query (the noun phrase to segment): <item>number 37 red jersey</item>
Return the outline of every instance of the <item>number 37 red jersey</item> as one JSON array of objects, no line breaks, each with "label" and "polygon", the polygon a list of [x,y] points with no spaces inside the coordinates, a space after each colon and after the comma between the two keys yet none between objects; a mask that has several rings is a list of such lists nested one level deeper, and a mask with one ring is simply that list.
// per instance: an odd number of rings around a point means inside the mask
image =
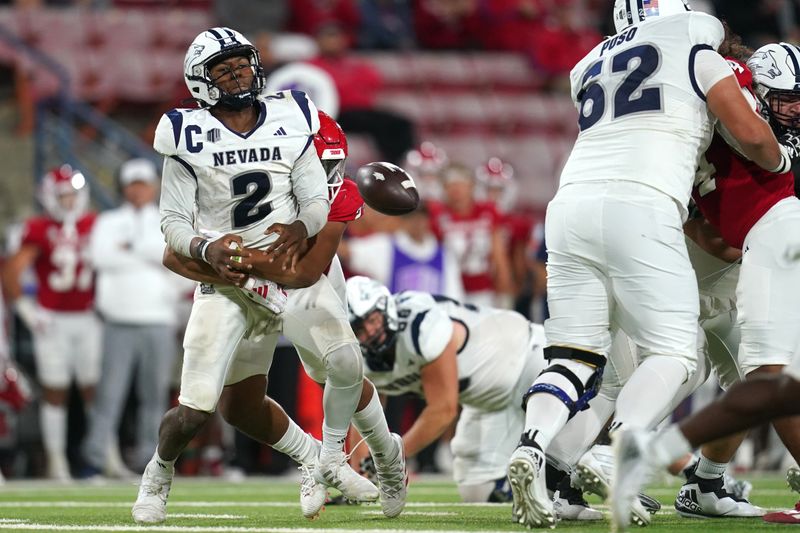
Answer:
[{"label": "number 37 red jersey", "polygon": [[38,284],[37,298],[40,305],[49,310],[66,312],[86,310],[92,308],[94,296],[94,275],[89,262],[89,236],[96,217],[95,213],[89,213],[82,216],[73,227],[67,228],[63,224],[48,217],[34,217],[25,222],[21,246],[34,246],[38,251],[34,266]]}]

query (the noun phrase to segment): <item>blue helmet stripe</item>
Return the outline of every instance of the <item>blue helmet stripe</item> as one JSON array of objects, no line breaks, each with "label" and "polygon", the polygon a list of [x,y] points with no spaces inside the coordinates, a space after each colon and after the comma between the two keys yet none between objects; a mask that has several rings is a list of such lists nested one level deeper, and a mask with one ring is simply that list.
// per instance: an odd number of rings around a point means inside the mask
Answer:
[{"label": "blue helmet stripe", "polygon": [[633,19],[631,5],[631,0],[626,0],[626,12],[628,26],[633,24]]},{"label": "blue helmet stripe", "polygon": [[214,36],[214,38],[219,40],[223,39],[223,37],[217,30],[217,28],[212,28],[207,31],[210,33]]},{"label": "blue helmet stripe", "polygon": [[781,43],[781,45],[786,51],[789,57],[792,62],[795,78],[795,85],[794,90],[800,90],[800,55],[796,46],[786,43]]},{"label": "blue helmet stripe", "polygon": [[640,22],[645,20],[643,1],[644,0],[637,0],[637,15],[640,21]]}]

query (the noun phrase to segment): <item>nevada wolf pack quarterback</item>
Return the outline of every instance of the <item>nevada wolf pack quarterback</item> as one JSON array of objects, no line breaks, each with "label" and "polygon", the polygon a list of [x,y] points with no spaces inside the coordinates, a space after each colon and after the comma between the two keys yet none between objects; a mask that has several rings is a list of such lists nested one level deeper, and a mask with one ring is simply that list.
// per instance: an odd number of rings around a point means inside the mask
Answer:
[{"label": "nevada wolf pack quarterback", "polygon": [[[183,73],[190,92],[200,105],[199,109],[176,109],[164,114],[158,126],[153,146],[165,156],[161,198],[162,230],[169,247],[180,255],[206,261],[222,279],[241,284],[242,276],[231,271],[232,256],[244,256],[241,246],[284,253],[291,261],[305,244],[306,239],[317,234],[325,224],[329,210],[327,176],[313,146],[313,136],[319,128],[318,111],[303,92],[290,91],[261,95],[265,80],[258,52],[241,34],[227,28],[213,28],[199,34],[187,49]],[[199,285],[184,338],[184,358],[178,407],[167,412],[162,421],[157,451],[145,470],[132,516],[139,523],[162,522],[166,517],[166,504],[176,458],[216,408],[230,362],[242,338],[256,328],[279,331],[280,323],[277,312],[250,300],[238,286]],[[323,453],[338,447],[323,431]],[[351,351],[354,364],[360,369],[357,350]],[[341,424],[345,433],[351,419],[347,417]],[[213,242],[204,235],[224,234]]]},{"label": "nevada wolf pack quarterback", "polygon": [[579,136],[561,175],[558,193],[548,205],[545,226],[548,255],[547,295],[551,318],[544,323],[549,344],[544,355],[551,362],[526,395],[528,417],[521,444],[508,466],[515,503],[514,520],[528,526],[555,526],[553,507],[546,494],[542,464],[548,446],[570,418],[587,407],[597,391],[611,344],[611,325],[620,326],[639,348],[642,361],[619,394],[613,428],[649,426],[696,369],[696,338],[699,309],[697,284],[688,258],[682,228],[699,156],[710,143],[715,117],[728,129],[751,160],[767,170],[784,172],[791,164],[787,153],[779,146],[768,124],[749,107],[726,61],[716,52],[724,37],[723,25],[714,17],[692,11],[685,0],[615,0],[613,15],[617,33],[598,44],[571,71],[571,94],[578,111]]}]

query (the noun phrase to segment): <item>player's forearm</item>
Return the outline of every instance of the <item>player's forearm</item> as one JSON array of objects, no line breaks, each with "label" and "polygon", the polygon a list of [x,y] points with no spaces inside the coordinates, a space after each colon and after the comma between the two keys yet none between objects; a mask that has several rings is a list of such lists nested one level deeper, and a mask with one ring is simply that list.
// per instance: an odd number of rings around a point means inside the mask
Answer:
[{"label": "player's forearm", "polygon": [[254,251],[254,255],[250,263],[252,266],[251,274],[259,278],[269,280],[287,288],[303,288],[311,286],[319,280],[322,272],[318,269],[312,268],[309,262],[305,261],[305,257],[298,262],[295,271],[288,269],[283,269],[283,262],[278,255],[275,260],[271,261],[272,256],[258,251]]},{"label": "player's forearm", "polygon": [[457,406],[450,407],[445,405],[440,407],[428,405],[422,411],[410,429],[403,436],[406,455],[410,457],[415,455],[439,438],[456,418],[457,414]]},{"label": "player's forearm", "polygon": [[226,284],[207,263],[194,259],[176,254],[171,248],[167,247],[164,251],[162,262],[164,266],[173,272],[185,278],[203,283],[220,284]]}]

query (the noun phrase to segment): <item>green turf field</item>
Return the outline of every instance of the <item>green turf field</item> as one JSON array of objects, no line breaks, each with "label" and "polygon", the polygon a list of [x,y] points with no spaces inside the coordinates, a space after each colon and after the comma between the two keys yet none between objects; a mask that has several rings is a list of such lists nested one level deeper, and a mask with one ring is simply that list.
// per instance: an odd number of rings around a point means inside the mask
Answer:
[{"label": "green turf field", "polygon": [[[167,522],[161,526],[140,527],[132,522],[129,511],[137,490],[135,483],[83,484],[60,486],[42,482],[12,482],[0,487],[0,531],[145,531],[204,532],[259,532],[300,533],[318,529],[344,531],[421,531],[444,532],[491,531],[523,531],[522,527],[510,522],[510,505],[494,504],[459,504],[455,486],[450,482],[431,480],[411,480],[409,502],[403,515],[393,520],[383,518],[378,504],[359,506],[328,506],[317,521],[308,521],[300,515],[297,483],[283,478],[252,478],[240,483],[209,479],[178,478],[173,485]],[[678,517],[672,510],[671,504],[677,485],[663,485],[648,491],[664,503],[664,510],[655,516],[650,528],[654,531],[745,532],[788,527],[764,523],[759,519],[688,520]],[[773,509],[792,507],[797,499],[787,488],[782,479],[775,477],[754,478],[753,503]],[[609,521],[591,523],[561,522],[558,530],[581,531],[609,531]]]}]

